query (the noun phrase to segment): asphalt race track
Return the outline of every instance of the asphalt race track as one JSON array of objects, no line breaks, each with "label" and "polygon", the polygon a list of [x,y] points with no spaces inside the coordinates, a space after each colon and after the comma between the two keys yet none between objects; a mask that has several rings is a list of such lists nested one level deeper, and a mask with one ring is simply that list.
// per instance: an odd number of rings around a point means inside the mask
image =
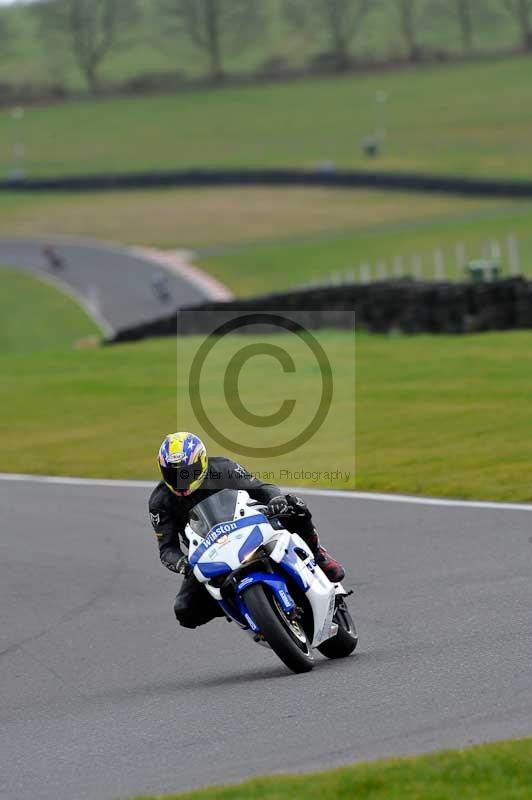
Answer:
[{"label": "asphalt race track", "polygon": [[273,655],[221,619],[195,632],[179,629],[173,619],[172,602],[178,579],[160,566],[144,508],[148,489],[141,486],[60,485],[0,480],[0,796],[2,800],[105,800],[147,792],[173,791],[275,771],[314,770],[354,761],[532,734],[532,684],[530,622],[532,598],[532,510],[436,506],[317,496],[309,499],[328,547],[345,562],[357,593],[352,604],[362,640],[355,656],[337,663],[320,658],[312,674],[293,676]]},{"label": "asphalt race track", "polygon": [[[166,271],[172,301],[163,304],[155,297],[151,285],[152,274],[163,269],[130,248],[89,241],[80,241],[47,237],[34,241],[14,238],[0,237],[0,263],[24,269],[44,277],[58,278],[80,294],[90,303],[96,304],[102,316],[115,330],[164,315],[177,307],[193,304],[206,299],[206,295],[188,280],[173,272]],[[43,243],[52,244],[65,262],[65,269],[55,272],[48,267],[41,251]]]}]

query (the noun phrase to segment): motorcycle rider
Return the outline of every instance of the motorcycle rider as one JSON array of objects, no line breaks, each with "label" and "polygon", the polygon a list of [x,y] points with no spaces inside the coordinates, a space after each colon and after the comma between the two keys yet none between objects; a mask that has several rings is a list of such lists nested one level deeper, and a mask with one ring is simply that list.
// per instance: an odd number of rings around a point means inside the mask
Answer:
[{"label": "motorcycle rider", "polygon": [[174,611],[177,619],[183,627],[193,628],[206,623],[215,617],[225,614],[204,587],[192,574],[188,561],[181,548],[181,542],[188,546],[185,537],[185,527],[189,521],[190,511],[195,505],[211,495],[224,489],[246,490],[251,498],[267,506],[267,514],[286,516],[282,524],[289,530],[300,535],[311,549],[319,566],[332,582],[340,582],[345,574],[342,565],[333,559],[320,544],[318,534],[312,522],[312,516],[304,501],[292,495],[283,495],[277,486],[262,482],[233,460],[223,457],[207,457],[206,447],[198,436],[187,432],[176,432],[165,437],[158,454],[158,463],[162,477],[149,498],[149,516],[158,541],[161,562],[170,570],[184,575],[184,580],[176,597]]},{"label": "motorcycle rider", "polygon": [[152,289],[155,296],[161,303],[167,303],[171,298],[171,294],[169,285],[168,276],[163,270],[157,270],[152,273],[151,283]]}]

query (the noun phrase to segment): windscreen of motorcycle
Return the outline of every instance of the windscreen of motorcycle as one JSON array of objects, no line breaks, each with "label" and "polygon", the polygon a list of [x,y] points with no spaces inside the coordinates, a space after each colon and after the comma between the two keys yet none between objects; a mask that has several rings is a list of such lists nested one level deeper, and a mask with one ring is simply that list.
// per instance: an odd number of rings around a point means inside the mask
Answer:
[{"label": "windscreen of motorcycle", "polygon": [[224,489],[206,498],[194,506],[190,512],[190,526],[195,533],[202,538],[205,538],[211,529],[219,523],[228,522],[235,520],[238,494],[238,490]]}]

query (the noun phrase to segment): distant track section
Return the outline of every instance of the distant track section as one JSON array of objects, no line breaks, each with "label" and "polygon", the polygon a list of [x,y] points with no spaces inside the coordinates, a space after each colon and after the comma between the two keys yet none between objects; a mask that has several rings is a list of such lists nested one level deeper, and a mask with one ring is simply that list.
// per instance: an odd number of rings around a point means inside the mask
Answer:
[{"label": "distant track section", "polygon": [[[212,287],[207,280],[200,281],[200,271],[186,265],[185,260],[181,269],[179,254],[165,254],[165,259],[155,257],[156,252],[90,240],[82,240],[43,236],[38,239],[22,239],[11,237],[0,237],[0,263],[27,271],[42,279],[58,282],[77,298],[107,336],[120,329],[144,323],[164,314],[169,314],[179,308],[211,299],[219,299],[222,286]],[[157,296],[152,287],[152,277],[155,271],[165,273],[170,298],[164,303]],[[48,264],[42,249],[45,244],[51,245],[60,257],[63,266],[55,269]]]},{"label": "distant track section", "polygon": [[286,186],[310,186],[340,188],[369,188],[385,190],[431,192],[476,196],[507,197],[532,197],[532,180],[521,180],[498,178],[471,178],[460,176],[360,170],[340,170],[329,167],[320,169],[270,168],[251,169],[241,168],[192,168],[188,170],[163,171],[115,174],[76,175],[57,177],[41,177],[0,181],[0,191],[35,192],[69,191],[73,192],[148,189],[170,187]]}]

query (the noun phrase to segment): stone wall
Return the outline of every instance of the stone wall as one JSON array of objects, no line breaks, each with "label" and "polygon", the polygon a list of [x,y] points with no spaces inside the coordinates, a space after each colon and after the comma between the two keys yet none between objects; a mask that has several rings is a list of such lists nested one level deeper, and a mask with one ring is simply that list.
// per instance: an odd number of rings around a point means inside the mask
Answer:
[{"label": "stone wall", "polygon": [[532,197],[532,179],[496,178],[470,178],[461,176],[361,170],[347,170],[332,168],[301,169],[291,168],[193,168],[188,170],[164,171],[154,171],[143,173],[116,173],[37,177],[20,177],[0,181],[0,191],[35,192],[71,191],[78,192],[148,189],[166,187],[221,187],[244,186],[367,188],[406,191],[446,193],[471,196],[510,197]]},{"label": "stone wall", "polygon": [[513,278],[487,283],[454,283],[420,282],[409,279],[380,282],[362,285],[356,284],[304,289],[288,292],[226,302],[210,302],[180,310],[177,319],[175,313],[156,320],[119,331],[110,343],[131,341],[148,337],[200,334],[209,333],[221,323],[245,312],[269,313],[285,311],[311,330],[326,328],[348,329],[353,327],[353,311],[355,313],[357,329],[371,332],[436,333],[460,334],[494,330],[521,329],[532,329],[532,283],[522,278]]}]

